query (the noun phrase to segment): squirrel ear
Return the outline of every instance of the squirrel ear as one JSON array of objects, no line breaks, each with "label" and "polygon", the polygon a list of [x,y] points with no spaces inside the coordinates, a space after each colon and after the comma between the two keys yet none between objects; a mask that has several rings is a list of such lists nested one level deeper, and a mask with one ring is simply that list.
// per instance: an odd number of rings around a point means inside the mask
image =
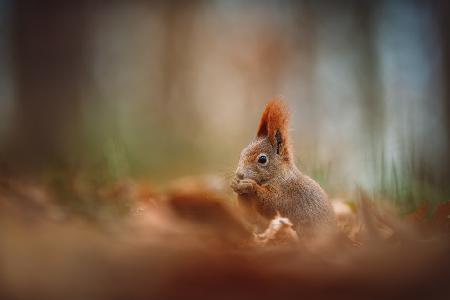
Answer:
[{"label": "squirrel ear", "polygon": [[268,137],[270,142],[277,149],[277,154],[290,156],[286,153],[288,152],[288,136],[287,132],[289,115],[285,104],[280,100],[275,99],[268,102],[262,114],[259,124],[257,133],[257,137]]}]

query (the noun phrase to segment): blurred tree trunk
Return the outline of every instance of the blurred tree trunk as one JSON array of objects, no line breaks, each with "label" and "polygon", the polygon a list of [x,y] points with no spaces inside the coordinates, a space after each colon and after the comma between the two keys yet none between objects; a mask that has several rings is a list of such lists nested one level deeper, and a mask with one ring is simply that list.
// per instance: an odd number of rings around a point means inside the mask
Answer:
[{"label": "blurred tree trunk", "polygon": [[186,122],[196,122],[195,110],[193,106],[193,68],[196,67],[192,65],[193,57],[193,52],[192,37],[194,28],[195,14],[203,3],[199,0],[189,2],[175,1],[168,1],[162,5],[163,24],[165,33],[163,45],[163,64],[161,86],[161,98],[159,99],[162,110],[161,121],[168,129],[175,127],[179,130],[184,131]]},{"label": "blurred tree trunk", "polygon": [[375,33],[377,24],[376,15],[378,6],[378,2],[362,1],[356,1],[353,3],[355,8],[354,14],[359,32],[359,46],[361,57],[360,61],[361,73],[359,84],[362,102],[364,102],[363,110],[365,123],[367,129],[368,137],[367,142],[371,145],[370,149],[376,151],[372,157],[378,154],[377,144],[377,140],[382,140],[383,129],[382,126],[384,119],[383,111],[384,111],[381,95],[381,89],[380,76],[378,68],[379,64],[378,55],[376,48],[376,41]]},{"label": "blurred tree trunk", "polygon": [[65,161],[67,147],[76,145],[76,124],[79,112],[79,104],[81,97],[81,84],[84,67],[84,36],[86,9],[85,1],[70,2],[60,1],[40,1],[16,0],[13,14],[13,47],[16,81],[16,101],[15,130],[7,158],[21,165],[42,166],[51,163],[60,163]]},{"label": "blurred tree trunk", "polygon": [[445,161],[441,163],[441,168],[438,175],[439,181],[439,185],[449,190],[450,172],[450,98],[450,36],[449,32],[450,26],[450,2],[447,0],[438,0],[434,2],[433,8],[435,17],[436,16],[440,39],[442,60],[442,70],[441,77],[442,97],[443,105],[445,109],[445,113],[444,117],[447,141],[446,148],[447,154],[445,157]]},{"label": "blurred tree trunk", "polygon": [[[298,33],[295,42],[295,48],[299,51],[301,59],[300,60],[301,68],[300,70],[303,81],[302,90],[302,99],[306,104],[300,106],[301,117],[305,124],[310,126],[303,126],[299,128],[300,133],[299,138],[304,141],[310,141],[310,145],[302,145],[307,147],[312,150],[304,151],[316,156],[309,158],[313,161],[318,161],[318,156],[320,129],[320,113],[318,105],[316,77],[316,71],[318,60],[317,30],[318,22],[316,14],[320,7],[313,1],[308,0],[304,1],[297,1],[292,4],[295,8],[295,28]],[[314,127],[314,131],[310,130]]]},{"label": "blurred tree trunk", "polygon": [[386,172],[384,159],[385,137],[385,130],[384,125],[386,121],[384,100],[382,93],[382,87],[380,71],[380,56],[377,52],[377,42],[376,32],[379,21],[379,17],[378,13],[380,6],[380,2],[360,1],[351,1],[351,5],[354,9],[353,14],[356,26],[355,31],[357,34],[356,38],[358,42],[359,59],[357,67],[360,75],[357,81],[362,107],[362,122],[364,134],[362,138],[363,143],[366,144],[367,154],[371,159],[371,171],[379,176],[371,179],[377,181],[381,188],[385,187]]}]

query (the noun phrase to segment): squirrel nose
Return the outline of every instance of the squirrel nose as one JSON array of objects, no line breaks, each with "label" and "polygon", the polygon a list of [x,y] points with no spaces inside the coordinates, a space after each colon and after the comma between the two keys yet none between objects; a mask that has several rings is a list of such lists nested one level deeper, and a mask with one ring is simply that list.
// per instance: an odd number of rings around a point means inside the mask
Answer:
[{"label": "squirrel nose", "polygon": [[240,180],[244,178],[244,174],[242,172],[238,171],[236,174],[236,177]]}]

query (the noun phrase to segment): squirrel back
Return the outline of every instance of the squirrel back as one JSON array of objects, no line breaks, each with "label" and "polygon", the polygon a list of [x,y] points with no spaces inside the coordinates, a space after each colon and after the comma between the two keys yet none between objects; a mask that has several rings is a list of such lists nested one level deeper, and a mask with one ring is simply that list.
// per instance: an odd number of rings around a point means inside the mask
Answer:
[{"label": "squirrel back", "polygon": [[236,173],[231,186],[238,195],[239,204],[244,207],[256,222],[266,223],[278,213],[282,216],[289,218],[297,232],[305,235],[317,229],[330,229],[335,227],[335,218],[332,207],[326,194],[317,182],[302,173],[296,166],[293,159],[293,155],[288,133],[288,123],[289,115],[285,104],[280,100],[270,100],[266,106],[262,114],[255,139],[242,151]]}]

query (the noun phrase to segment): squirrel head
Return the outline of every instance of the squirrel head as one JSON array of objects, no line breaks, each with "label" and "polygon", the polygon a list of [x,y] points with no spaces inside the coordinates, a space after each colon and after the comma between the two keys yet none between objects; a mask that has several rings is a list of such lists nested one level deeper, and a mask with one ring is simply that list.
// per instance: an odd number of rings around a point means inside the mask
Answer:
[{"label": "squirrel head", "polygon": [[292,162],[292,156],[289,142],[288,129],[288,123],[289,115],[285,104],[280,100],[275,99],[268,102],[262,114],[255,139],[241,152],[240,160],[236,173],[237,179],[252,179],[261,184],[275,177],[283,172]]}]

